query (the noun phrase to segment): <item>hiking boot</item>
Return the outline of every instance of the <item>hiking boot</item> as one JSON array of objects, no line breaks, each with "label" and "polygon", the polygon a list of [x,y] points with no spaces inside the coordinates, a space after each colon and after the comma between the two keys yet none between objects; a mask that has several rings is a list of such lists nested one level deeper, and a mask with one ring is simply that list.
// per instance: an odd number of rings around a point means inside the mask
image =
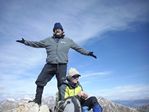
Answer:
[{"label": "hiking boot", "polygon": [[41,103],[41,99],[40,101],[35,99],[33,100],[28,101],[28,103],[35,102],[33,103],[37,103],[40,107]]},{"label": "hiking boot", "polygon": [[50,110],[49,108],[49,112],[52,112],[51,108]]},{"label": "hiking boot", "polygon": [[35,98],[33,101],[29,101],[29,103],[32,102],[34,102],[38,104],[39,105],[41,105],[42,97],[43,89],[45,88],[42,86],[37,86]]}]

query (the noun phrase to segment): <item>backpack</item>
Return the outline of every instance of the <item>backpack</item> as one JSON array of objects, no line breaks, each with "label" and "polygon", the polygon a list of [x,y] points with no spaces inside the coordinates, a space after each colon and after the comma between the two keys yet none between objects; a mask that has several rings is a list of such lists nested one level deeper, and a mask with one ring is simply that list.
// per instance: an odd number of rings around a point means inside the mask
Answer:
[{"label": "backpack", "polygon": [[55,111],[53,112],[82,112],[82,111],[81,107],[80,102],[77,97],[73,97],[75,96],[67,98],[65,101],[59,101],[57,105],[55,107]]}]

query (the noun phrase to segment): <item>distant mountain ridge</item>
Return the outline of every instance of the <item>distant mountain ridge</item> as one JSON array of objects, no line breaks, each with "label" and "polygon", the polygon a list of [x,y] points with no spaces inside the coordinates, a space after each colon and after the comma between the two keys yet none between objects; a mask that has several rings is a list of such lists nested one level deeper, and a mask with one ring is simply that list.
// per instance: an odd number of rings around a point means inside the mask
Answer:
[{"label": "distant mountain ridge", "polygon": [[[42,112],[41,110],[43,109],[38,109],[42,107],[39,107],[38,105],[26,103],[31,99],[22,99],[18,100],[12,99],[7,99],[5,100],[0,102],[0,112]],[[103,112],[149,112],[149,111],[144,110],[147,108],[148,110],[148,107],[137,108],[133,108],[126,106],[124,106],[124,105],[113,102],[102,97],[98,97],[98,101],[103,108]],[[55,98],[52,96],[47,97],[43,98],[43,104],[42,108],[46,110],[46,112],[49,112],[48,109],[49,108],[53,110],[53,109],[55,105]],[[23,111],[18,111],[18,110],[22,110]],[[28,111],[31,110],[33,111]]]},{"label": "distant mountain ridge", "polygon": [[148,105],[149,103],[149,99],[139,99],[137,100],[113,100],[113,102],[117,103],[131,107],[135,107],[136,108],[141,106]]},{"label": "distant mountain ridge", "polygon": [[101,105],[102,106],[104,111],[102,112],[139,112],[137,109],[125,106],[121,104],[115,103],[109,100],[102,97],[98,97],[98,101]]}]

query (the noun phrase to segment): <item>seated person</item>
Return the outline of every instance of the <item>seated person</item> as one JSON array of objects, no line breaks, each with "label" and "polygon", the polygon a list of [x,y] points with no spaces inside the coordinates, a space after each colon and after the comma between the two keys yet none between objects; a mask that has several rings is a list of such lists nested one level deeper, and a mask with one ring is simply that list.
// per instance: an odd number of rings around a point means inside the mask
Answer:
[{"label": "seated person", "polygon": [[70,68],[68,72],[68,77],[67,75],[66,79],[60,87],[59,90],[59,99],[60,101],[64,101],[66,99],[70,97],[74,97],[72,96],[78,97],[79,100],[81,104],[83,111],[84,112],[85,112],[84,106],[85,107],[89,108],[86,110],[88,110],[92,109],[93,111],[94,112],[102,112],[102,108],[99,104],[96,97],[92,96],[93,97],[88,97],[88,96],[83,90],[83,89],[78,80],[79,80],[80,75],[78,71],[74,68]]}]

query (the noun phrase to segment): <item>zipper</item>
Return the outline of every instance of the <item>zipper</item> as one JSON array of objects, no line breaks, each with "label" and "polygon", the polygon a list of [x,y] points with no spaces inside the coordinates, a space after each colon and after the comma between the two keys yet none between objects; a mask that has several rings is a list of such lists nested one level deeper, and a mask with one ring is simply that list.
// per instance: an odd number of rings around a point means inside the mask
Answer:
[{"label": "zipper", "polygon": [[56,41],[57,46],[56,44],[56,60],[58,63],[58,47],[60,42],[60,38],[57,43]]}]

